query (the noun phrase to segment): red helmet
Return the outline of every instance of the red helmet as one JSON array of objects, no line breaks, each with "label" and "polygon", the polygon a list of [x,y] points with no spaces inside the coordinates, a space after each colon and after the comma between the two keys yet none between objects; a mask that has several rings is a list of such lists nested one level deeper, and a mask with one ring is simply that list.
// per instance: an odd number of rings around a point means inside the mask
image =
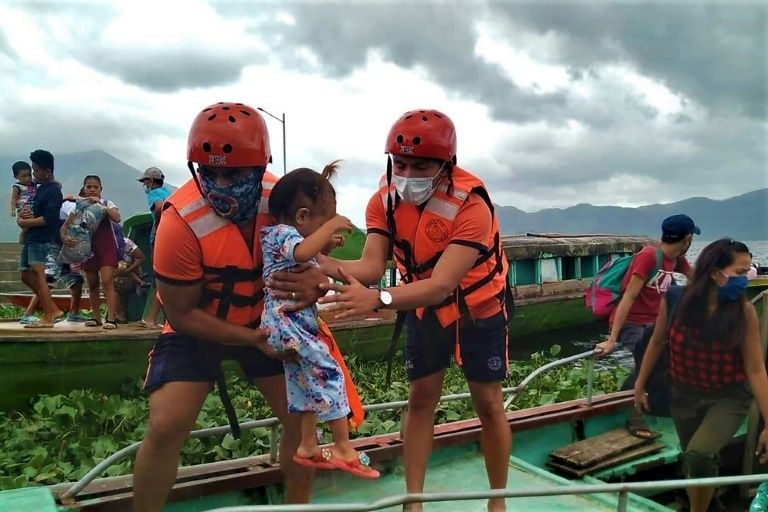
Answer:
[{"label": "red helmet", "polygon": [[388,134],[384,153],[406,156],[434,158],[455,162],[456,152],[456,136],[454,124],[446,115],[436,110],[413,110],[405,113],[394,123]]},{"label": "red helmet", "polygon": [[203,109],[194,119],[188,135],[187,160],[203,165],[218,167],[245,167],[254,166],[265,167],[271,159],[268,131],[264,119],[255,109],[241,103],[220,102]]}]

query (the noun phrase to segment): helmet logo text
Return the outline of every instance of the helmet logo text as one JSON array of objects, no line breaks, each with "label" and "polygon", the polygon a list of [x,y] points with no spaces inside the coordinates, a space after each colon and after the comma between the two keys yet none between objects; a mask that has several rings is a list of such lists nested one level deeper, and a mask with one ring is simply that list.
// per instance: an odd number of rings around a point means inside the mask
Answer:
[{"label": "helmet logo text", "polygon": [[213,164],[220,165],[226,164],[226,156],[222,155],[223,156],[209,155],[209,164]]},{"label": "helmet logo text", "polygon": [[401,146],[400,151],[401,154],[413,154],[413,152],[414,146]]}]

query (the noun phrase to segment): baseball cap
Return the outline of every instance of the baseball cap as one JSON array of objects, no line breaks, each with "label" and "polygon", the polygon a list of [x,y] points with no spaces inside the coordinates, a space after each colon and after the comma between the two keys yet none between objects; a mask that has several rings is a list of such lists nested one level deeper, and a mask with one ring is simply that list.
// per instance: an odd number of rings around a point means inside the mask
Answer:
[{"label": "baseball cap", "polygon": [[157,167],[152,166],[148,168],[144,171],[142,175],[137,181],[142,181],[147,179],[164,180],[164,175],[162,171]]},{"label": "baseball cap", "polygon": [[699,227],[695,225],[694,221],[689,216],[682,214],[676,214],[664,219],[661,226],[663,234],[669,239],[679,240],[690,234],[700,235],[701,231]]}]

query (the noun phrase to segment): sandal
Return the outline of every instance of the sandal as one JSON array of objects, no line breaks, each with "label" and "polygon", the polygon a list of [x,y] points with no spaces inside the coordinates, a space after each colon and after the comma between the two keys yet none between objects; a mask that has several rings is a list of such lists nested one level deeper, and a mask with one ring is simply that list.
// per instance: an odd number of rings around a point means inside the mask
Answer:
[{"label": "sandal", "polygon": [[625,423],[625,427],[631,435],[640,439],[649,440],[653,440],[662,436],[662,433],[651,430],[642,416],[630,416]]},{"label": "sandal", "polygon": [[330,458],[330,450],[324,448],[319,452],[314,454],[311,458],[307,457],[302,457],[297,454],[293,454],[293,461],[300,465],[317,469],[335,469],[334,465],[330,463],[326,457],[326,450],[328,450],[328,458]]},{"label": "sandal", "polygon": [[24,324],[28,324],[36,322],[39,320],[36,316],[32,315],[26,315],[19,318],[19,323]]},{"label": "sandal", "polygon": [[143,319],[142,319],[137,322],[137,323],[141,326],[145,328],[154,329],[162,329],[163,327],[162,325],[158,324],[153,324],[149,323]]},{"label": "sandal", "polygon": [[368,456],[365,452],[360,452],[357,458],[347,461],[341,459],[332,455],[326,460],[337,469],[348,472],[357,477],[367,479],[377,479],[380,475],[379,471],[370,467],[370,460]]},{"label": "sandal", "polygon": [[106,320],[103,324],[102,328],[106,330],[113,330],[117,328],[117,325],[115,321]]},{"label": "sandal", "polygon": [[86,321],[84,324],[87,327],[98,327],[102,326],[102,324],[101,320],[91,319]]}]

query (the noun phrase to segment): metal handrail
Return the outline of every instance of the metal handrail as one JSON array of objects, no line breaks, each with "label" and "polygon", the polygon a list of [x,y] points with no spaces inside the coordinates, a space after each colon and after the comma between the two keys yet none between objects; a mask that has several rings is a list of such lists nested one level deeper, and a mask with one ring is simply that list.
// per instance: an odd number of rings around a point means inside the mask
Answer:
[{"label": "metal handrail", "polygon": [[[143,441],[138,441],[114,453],[98,464],[70,487],[62,494],[62,498],[73,498],[108,468],[137,452]],[[582,359],[595,356],[600,350],[591,350],[545,364],[531,373],[517,386],[502,388],[502,394],[511,393],[510,397],[504,404],[505,410],[524,388],[538,375],[546,370]],[[275,416],[265,419],[245,422],[240,424],[240,430],[244,431],[260,427],[267,427],[271,429],[270,444],[270,458],[272,462],[276,461],[277,438],[275,438],[279,421]],[[216,427],[211,427],[190,432],[189,438],[198,438],[231,433],[231,428],[228,424]],[[407,405],[407,401],[396,401],[365,406],[362,409],[367,412],[401,409]],[[462,393],[441,396],[438,403],[454,401],[472,398],[469,392]],[[592,394],[593,366],[590,364],[586,402],[591,405]]]},{"label": "metal handrail", "polygon": [[629,500],[627,494],[648,491],[667,491],[690,487],[712,487],[759,483],[768,480],[768,473],[748,476],[737,476],[668,480],[648,482],[592,484],[558,485],[533,488],[502,489],[475,491],[403,494],[375,501],[371,503],[306,504],[300,505],[263,505],[223,507],[208,510],[207,512],[343,512],[374,511],[405,504],[419,502],[433,502],[473,500],[496,498],[546,497],[550,496],[618,493],[619,497],[616,510],[620,512],[626,512]]}]

